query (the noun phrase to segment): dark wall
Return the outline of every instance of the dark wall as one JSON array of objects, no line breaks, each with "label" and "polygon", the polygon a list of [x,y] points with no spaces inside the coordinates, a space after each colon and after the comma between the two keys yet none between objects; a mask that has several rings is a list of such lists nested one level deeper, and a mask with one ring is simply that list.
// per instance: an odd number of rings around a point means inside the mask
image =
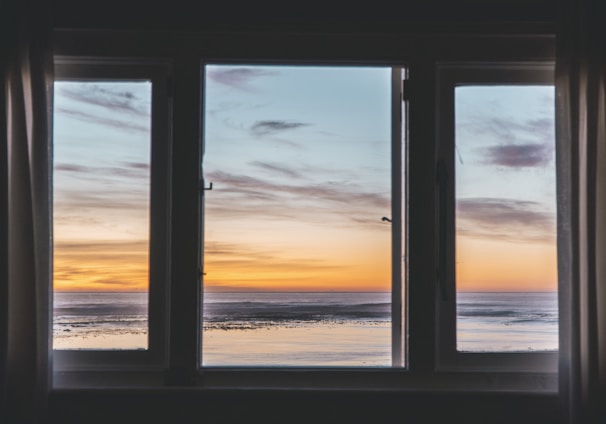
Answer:
[{"label": "dark wall", "polygon": [[[62,424],[81,423],[238,423],[482,423],[556,423],[558,418],[557,396],[553,395],[522,395],[500,394],[357,392],[291,391],[187,391],[177,390],[83,390],[56,391],[51,395],[50,412],[53,422]],[[330,1],[309,0],[305,2],[240,0],[205,1],[167,0],[160,2],[132,0],[106,0],[97,2],[78,0],[56,0],[53,15],[54,26],[58,28],[167,29],[213,31],[238,31],[364,33],[396,33],[438,31],[453,27],[463,31],[476,32],[487,26],[501,25],[508,28],[527,25],[552,25],[556,14],[553,0],[424,0],[408,1],[374,0],[338,2],[348,6],[336,5]]]},{"label": "dark wall", "polygon": [[157,29],[193,29],[213,31],[246,31],[351,32],[402,32],[424,30],[438,30],[455,22],[467,24],[482,23],[513,23],[520,24],[553,22],[556,15],[555,0],[380,0],[360,1],[308,0],[301,2],[292,2],[281,0],[213,0],[106,0],[97,2],[76,0],[55,0],[54,13],[54,26],[60,28],[134,28]]},{"label": "dark wall", "polygon": [[56,392],[52,398],[52,412],[55,423],[61,424],[169,423],[181,424],[194,423],[359,423],[381,424],[394,423],[440,423],[491,424],[512,423],[519,424],[558,423],[558,410],[555,396],[492,395],[488,394],[467,395],[463,394],[405,394],[370,392],[360,393],[241,391],[208,392],[196,393],[177,390],[160,392],[143,391],[89,392]]}]

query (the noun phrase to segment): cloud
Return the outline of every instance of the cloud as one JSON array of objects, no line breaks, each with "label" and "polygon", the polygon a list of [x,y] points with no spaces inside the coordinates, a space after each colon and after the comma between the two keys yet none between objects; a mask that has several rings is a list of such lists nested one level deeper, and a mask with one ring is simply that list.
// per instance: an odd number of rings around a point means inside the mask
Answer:
[{"label": "cloud", "polygon": [[87,167],[83,167],[78,165],[59,163],[54,165],[54,171],[65,172],[82,173],[86,173],[88,169]]},{"label": "cloud", "polygon": [[311,125],[312,124],[306,123],[289,121],[279,120],[267,120],[265,121],[258,121],[253,124],[250,129],[251,133],[256,136],[262,136],[300,128]]},{"label": "cloud", "polygon": [[250,85],[252,81],[261,77],[278,75],[278,71],[272,71],[261,69],[257,69],[238,67],[234,68],[209,69],[206,74],[208,78],[217,83],[229,86],[230,87],[245,91],[251,91]]},{"label": "cloud", "polygon": [[128,168],[137,169],[148,171],[150,167],[149,163],[141,162],[123,162],[123,165]]},{"label": "cloud", "polygon": [[96,106],[123,114],[124,113],[141,117],[149,118],[151,109],[149,100],[138,97],[134,92],[130,90],[118,89],[117,87],[105,88],[98,84],[90,83],[81,83],[77,84],[73,83],[63,84],[59,83],[56,89],[56,95],[71,99],[71,100]]},{"label": "cloud", "polygon": [[511,144],[509,145],[495,146],[481,149],[484,153],[487,164],[516,168],[525,167],[533,167],[546,166],[551,162],[553,155],[553,147],[547,144]]},{"label": "cloud", "polygon": [[65,241],[57,241],[54,245],[54,249],[62,254],[73,254],[84,255],[89,253],[96,254],[99,252],[104,252],[108,253],[113,252],[120,255],[124,255],[124,252],[134,254],[146,253],[149,247],[149,242],[146,240],[109,240],[105,241],[97,240],[89,240],[87,241],[73,241],[69,242]]},{"label": "cloud", "polygon": [[232,285],[207,281],[205,281],[204,293],[226,293],[233,292],[237,293],[248,292],[267,292],[269,289],[262,287],[249,286],[243,285]]},{"label": "cloud", "polygon": [[299,172],[291,168],[293,167],[288,167],[273,163],[260,161],[252,161],[248,164],[264,170],[274,174],[278,174],[279,176],[292,178],[297,179],[303,178],[303,175]]},{"label": "cloud", "polygon": [[100,177],[106,179],[113,179],[117,176],[129,179],[133,178],[137,179],[142,178],[149,179],[149,174],[150,166],[148,163],[130,162],[122,162],[110,167],[85,166],[68,163],[56,163],[54,166],[54,171],[75,174],[81,174],[76,177],[79,178],[89,178],[98,182]]},{"label": "cloud", "polygon": [[546,211],[544,206],[537,202],[496,198],[464,198],[457,201],[457,234],[462,235],[503,239],[514,241],[551,241],[555,236],[555,214],[550,211]]},{"label": "cloud", "polygon": [[75,222],[84,218],[93,219],[98,223],[103,222],[105,226],[128,218],[133,219],[145,219],[149,213],[149,190],[127,189],[120,187],[114,189],[110,188],[101,190],[97,189],[93,192],[84,191],[80,189],[65,189],[55,194],[55,216],[63,218],[63,222]]},{"label": "cloud", "polygon": [[341,182],[328,181],[321,184],[305,185],[296,185],[273,183],[257,178],[244,175],[231,174],[221,171],[216,171],[209,174],[209,177],[217,182],[226,184],[230,188],[251,189],[256,192],[257,191],[294,195],[307,199],[316,199],[333,203],[338,203],[351,206],[357,203],[381,207],[390,207],[390,202],[389,197],[380,193],[362,191],[357,185]]},{"label": "cloud", "polygon": [[483,141],[484,136],[492,139],[485,144],[494,145],[490,147],[480,147],[478,143],[474,142],[478,153],[485,157],[481,161],[488,164],[512,168],[529,167],[541,167],[548,166],[552,161],[555,143],[554,122],[553,117],[521,120],[498,116],[475,116],[466,121],[457,124],[467,140],[474,140]]},{"label": "cloud", "polygon": [[149,244],[146,240],[97,240],[67,241],[55,240],[54,249],[54,284],[56,289],[67,290],[145,290],[148,284]]},{"label": "cloud", "polygon": [[494,116],[480,116],[463,125],[475,133],[484,134],[490,134],[495,136],[505,144],[523,144],[539,140],[544,143],[554,143],[554,122],[553,118],[545,118],[529,119],[521,121],[517,121],[511,118]]},{"label": "cloud", "polygon": [[122,279],[120,279],[118,275],[116,278],[99,278],[94,280],[94,284],[107,287],[107,286],[111,287],[116,286],[123,288],[130,287],[136,288],[141,286],[141,283],[137,281],[129,281]]},{"label": "cloud", "polygon": [[[205,277],[205,284],[215,285],[225,278],[222,274],[227,270],[238,270],[238,276],[227,277],[232,283],[237,282],[242,283],[246,282],[267,283],[273,280],[284,283],[283,276],[276,275],[276,272],[285,271],[292,275],[288,278],[291,283],[295,278],[304,279],[310,273],[314,275],[319,271],[336,270],[344,268],[346,265],[335,263],[331,260],[322,258],[302,256],[294,257],[285,257],[283,251],[273,251],[262,243],[258,245],[220,242],[212,240],[205,241],[204,259],[206,276]],[[243,271],[252,271],[247,273]]]},{"label": "cloud", "polygon": [[214,171],[207,174],[207,179],[213,181],[220,197],[209,198],[206,203],[206,207],[217,219],[254,218],[267,220],[280,219],[295,221],[311,221],[317,223],[325,223],[330,226],[369,223],[382,224],[381,217],[391,210],[390,194],[368,191],[356,184],[344,182],[327,181],[320,184],[307,184],[307,185],[272,182],[252,176],[228,173],[223,171]]},{"label": "cloud", "polygon": [[127,131],[149,133],[151,129],[151,124],[149,120],[138,122],[131,120],[124,120],[108,118],[99,114],[95,114],[69,109],[62,107],[55,108],[55,112],[71,116],[73,118],[86,122],[95,123],[104,126],[108,126]]}]

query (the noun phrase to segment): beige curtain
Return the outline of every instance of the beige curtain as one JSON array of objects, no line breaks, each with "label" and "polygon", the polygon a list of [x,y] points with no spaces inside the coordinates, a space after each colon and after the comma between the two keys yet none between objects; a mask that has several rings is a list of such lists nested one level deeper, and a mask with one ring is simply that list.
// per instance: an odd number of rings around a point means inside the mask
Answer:
[{"label": "beige curtain", "polygon": [[0,224],[2,270],[0,275],[2,356],[3,385],[0,421],[10,423],[44,422],[50,381],[50,292],[52,260],[51,227],[51,156],[50,152],[52,83],[52,54],[50,48],[50,23],[44,2],[24,1],[9,2],[2,12],[3,42],[2,55],[3,99],[0,119],[2,151],[0,155],[2,177]]},{"label": "beige curtain", "polygon": [[566,422],[575,424],[590,423],[606,423],[606,21],[606,0],[563,0],[561,4],[556,73],[557,105],[557,134],[559,226],[558,231],[560,294],[560,392],[565,411]]}]

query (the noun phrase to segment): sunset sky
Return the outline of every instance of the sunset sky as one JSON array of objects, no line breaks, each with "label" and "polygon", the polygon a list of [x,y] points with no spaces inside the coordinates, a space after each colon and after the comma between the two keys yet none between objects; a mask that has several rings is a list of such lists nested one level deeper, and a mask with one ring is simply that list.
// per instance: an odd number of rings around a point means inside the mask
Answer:
[{"label": "sunset sky", "polygon": [[[381,291],[390,289],[391,225],[380,218],[390,215],[390,68],[351,68],[213,65],[205,67],[205,153],[201,167],[207,184],[213,182],[213,191],[205,191],[205,289],[216,291]],[[54,197],[55,289],[67,291],[147,291],[151,83],[150,82],[56,82],[55,91]],[[459,290],[555,290],[555,201],[553,153],[553,88],[527,87],[522,92],[502,91],[495,87],[457,88],[457,285]]]},{"label": "sunset sky", "polygon": [[555,145],[554,124],[554,86],[460,86],[455,89],[456,166],[457,288],[466,291],[534,291],[557,290],[555,173],[554,152]]},{"label": "sunset sky", "polygon": [[390,290],[391,272],[390,224],[380,219],[391,214],[390,206],[391,68],[254,67],[206,66],[205,152],[203,170],[207,182],[213,182],[215,189],[206,192],[205,241],[205,287],[209,290],[234,291],[266,289],[285,291],[317,290],[354,291]]},{"label": "sunset sky", "polygon": [[73,291],[144,291],[148,289],[150,135],[151,83],[146,81],[130,82],[63,82],[55,82],[54,114],[54,286],[56,290]]}]

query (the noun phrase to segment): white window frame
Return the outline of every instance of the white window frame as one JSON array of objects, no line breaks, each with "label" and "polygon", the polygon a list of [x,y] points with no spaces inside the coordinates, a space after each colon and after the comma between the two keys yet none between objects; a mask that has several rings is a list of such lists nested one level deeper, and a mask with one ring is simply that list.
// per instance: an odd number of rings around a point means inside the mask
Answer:
[{"label": "white window frame", "polygon": [[[171,147],[169,135],[169,120],[170,114],[169,89],[170,65],[160,61],[139,60],[91,59],[72,57],[55,57],[55,81],[135,81],[148,80],[152,83],[151,102],[150,167],[149,243],[148,270],[149,274],[148,347],[142,350],[53,349],[53,365],[56,372],[80,370],[100,370],[119,369],[142,370],[161,369],[165,366],[167,348],[166,339],[167,332],[166,317],[168,293],[170,235],[169,231],[170,203],[170,169]],[[56,374],[56,378],[61,379],[60,374]]]},{"label": "white window frame", "polygon": [[446,192],[437,192],[438,214],[438,244],[443,249],[437,254],[438,270],[436,293],[436,308],[438,315],[438,343],[437,347],[438,369],[448,371],[461,370],[545,372],[550,373],[557,371],[558,352],[492,352],[486,353],[457,351],[456,346],[457,328],[456,302],[455,225],[455,188],[456,180],[455,161],[455,90],[456,86],[479,86],[497,85],[501,86],[554,85],[554,63],[527,62],[521,63],[507,62],[505,63],[443,63],[438,66],[438,87],[439,105],[437,130],[438,150],[437,162],[444,164],[444,171],[441,176],[437,165],[437,186],[446,185]]}]

